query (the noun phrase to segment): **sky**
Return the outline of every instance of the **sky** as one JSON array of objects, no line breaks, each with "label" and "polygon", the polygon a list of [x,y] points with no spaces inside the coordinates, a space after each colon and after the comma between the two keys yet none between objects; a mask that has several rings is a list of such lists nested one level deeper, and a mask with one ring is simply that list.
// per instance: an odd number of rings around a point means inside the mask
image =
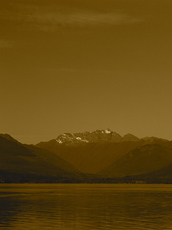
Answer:
[{"label": "sky", "polygon": [[0,0],[0,118],[1,122],[0,133],[7,133],[23,143],[32,144],[53,139],[65,132],[82,132],[108,128],[122,135],[131,133],[139,137],[155,136],[172,140],[172,108],[171,104],[172,94],[172,0],[166,0],[54,0]]}]

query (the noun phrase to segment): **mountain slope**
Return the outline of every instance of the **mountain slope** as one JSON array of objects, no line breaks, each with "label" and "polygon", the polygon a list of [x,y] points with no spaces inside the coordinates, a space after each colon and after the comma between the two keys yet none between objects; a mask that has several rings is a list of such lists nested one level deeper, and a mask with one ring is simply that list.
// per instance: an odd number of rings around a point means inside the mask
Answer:
[{"label": "mountain slope", "polygon": [[104,143],[91,143],[66,145],[61,144],[61,145],[56,142],[56,140],[51,140],[51,141],[37,144],[37,147],[45,149],[55,153],[63,159],[71,164],[82,173],[96,173],[103,169],[107,167],[113,162],[117,160],[125,154],[137,147],[142,145],[143,144],[140,140],[140,142],[136,142]]},{"label": "mountain slope", "polygon": [[45,150],[41,150],[33,146],[24,145],[10,138],[3,137],[3,135],[0,135],[0,178],[5,181],[9,180],[10,181],[18,181],[39,179],[49,179],[53,178],[53,180],[63,178],[79,178],[79,174],[70,164],[66,162],[55,154]]},{"label": "mountain slope", "polygon": [[105,169],[99,172],[99,175],[101,175],[105,177],[121,177],[135,175],[144,174],[152,172],[159,170],[164,167],[168,166],[172,161],[172,149],[158,144],[148,144],[150,145],[145,145],[137,148],[131,151],[126,154],[121,158],[115,162],[113,163]]},{"label": "mountain slope", "polygon": [[8,140],[19,143],[18,141],[8,134],[0,134],[0,137],[2,137]]}]

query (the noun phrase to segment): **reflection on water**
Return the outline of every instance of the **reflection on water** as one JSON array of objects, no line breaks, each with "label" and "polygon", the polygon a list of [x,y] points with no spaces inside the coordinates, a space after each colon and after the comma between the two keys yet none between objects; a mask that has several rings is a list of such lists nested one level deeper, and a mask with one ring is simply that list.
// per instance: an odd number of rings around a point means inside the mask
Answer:
[{"label": "reflection on water", "polygon": [[140,230],[151,229],[172,229],[172,185],[124,185],[96,184],[92,185],[88,184],[28,184],[14,185],[0,184],[0,228],[18,230],[29,229],[37,230],[41,229],[80,230],[91,230],[100,229],[104,230],[109,229],[136,229]]}]

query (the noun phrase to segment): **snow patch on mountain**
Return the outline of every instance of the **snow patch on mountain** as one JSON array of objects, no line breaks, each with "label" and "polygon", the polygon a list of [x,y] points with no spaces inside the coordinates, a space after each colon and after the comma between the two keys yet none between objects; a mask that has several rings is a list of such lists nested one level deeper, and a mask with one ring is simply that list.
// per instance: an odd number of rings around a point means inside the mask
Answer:
[{"label": "snow patch on mountain", "polygon": [[108,129],[107,130],[106,128],[105,133],[108,134],[112,133],[112,131]]}]

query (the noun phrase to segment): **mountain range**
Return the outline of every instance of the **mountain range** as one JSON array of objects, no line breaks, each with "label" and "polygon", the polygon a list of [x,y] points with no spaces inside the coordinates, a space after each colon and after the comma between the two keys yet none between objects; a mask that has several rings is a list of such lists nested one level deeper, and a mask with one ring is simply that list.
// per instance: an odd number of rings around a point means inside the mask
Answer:
[{"label": "mountain range", "polygon": [[172,141],[155,137],[138,138],[132,134],[127,134],[123,136],[106,128],[105,130],[97,130],[92,132],[72,133],[63,133],[56,138],[46,142],[41,142],[35,145],[28,145],[20,143],[8,134],[0,134],[0,182],[30,182],[35,183],[39,182],[60,183],[172,183]]}]

